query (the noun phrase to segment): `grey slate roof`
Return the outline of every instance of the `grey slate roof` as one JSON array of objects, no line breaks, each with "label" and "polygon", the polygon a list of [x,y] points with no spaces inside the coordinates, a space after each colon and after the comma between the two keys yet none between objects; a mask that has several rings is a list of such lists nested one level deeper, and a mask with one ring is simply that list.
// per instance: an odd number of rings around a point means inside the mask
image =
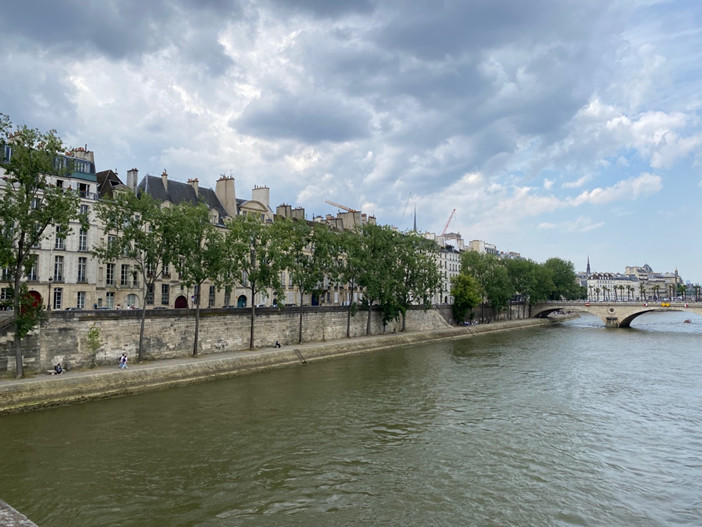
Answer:
[{"label": "grey slate roof", "polygon": [[197,196],[191,184],[170,180],[167,181],[167,189],[163,184],[162,176],[156,176],[146,175],[139,184],[137,190],[138,194],[145,192],[157,201],[162,202],[168,201],[174,204],[179,204],[185,202],[193,204],[204,203],[211,209],[216,210],[219,214],[220,219],[223,220],[228,217],[227,213],[213,190],[209,188],[199,187]]}]

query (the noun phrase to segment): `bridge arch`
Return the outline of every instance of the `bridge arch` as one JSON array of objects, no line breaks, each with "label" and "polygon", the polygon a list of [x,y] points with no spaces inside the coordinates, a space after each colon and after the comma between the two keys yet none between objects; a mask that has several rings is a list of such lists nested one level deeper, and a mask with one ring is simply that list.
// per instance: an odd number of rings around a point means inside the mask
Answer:
[{"label": "bridge arch", "polygon": [[607,327],[630,327],[631,322],[642,314],[651,312],[684,311],[702,314],[702,302],[691,305],[687,303],[663,303],[659,304],[634,302],[584,302],[548,302],[532,306],[531,314],[532,318],[544,318],[556,311],[587,312],[600,318]]}]

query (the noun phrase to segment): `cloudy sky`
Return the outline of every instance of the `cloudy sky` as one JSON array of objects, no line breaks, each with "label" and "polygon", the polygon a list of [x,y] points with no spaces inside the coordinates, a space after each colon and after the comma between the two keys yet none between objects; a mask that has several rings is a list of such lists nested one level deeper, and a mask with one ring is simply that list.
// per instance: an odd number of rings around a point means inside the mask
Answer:
[{"label": "cloudy sky", "polygon": [[66,144],[94,150],[98,170],[115,169],[124,180],[130,167],[156,176],[167,168],[169,178],[213,187],[220,174],[235,176],[238,196],[247,199],[254,184],[271,187],[271,207],[284,203],[305,207],[308,217],[338,212],[326,199],[375,215],[380,223],[410,229],[415,206],[419,230],[441,233],[453,209],[457,210],[448,230],[460,232],[466,241],[480,239],[541,262],[555,255],[572,261],[580,272],[589,258],[594,271],[624,272],[624,266],[650,264],[657,272],[678,270],[685,280],[702,283],[702,207],[702,8],[697,0],[228,0],[27,0],[4,5],[0,19],[0,110],[18,124],[57,130]]}]

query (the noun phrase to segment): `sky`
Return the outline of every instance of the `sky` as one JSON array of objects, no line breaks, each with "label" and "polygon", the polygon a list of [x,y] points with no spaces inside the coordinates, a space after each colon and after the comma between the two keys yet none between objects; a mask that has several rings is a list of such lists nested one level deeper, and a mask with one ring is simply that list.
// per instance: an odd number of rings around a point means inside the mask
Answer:
[{"label": "sky", "polygon": [[86,146],[95,153],[97,170],[114,169],[125,182],[128,169],[138,168],[140,177],[168,172],[170,180],[199,179],[200,186],[213,187],[222,174],[236,178],[237,197],[250,198],[254,185],[270,187],[271,208],[283,203],[305,208],[308,218],[338,212],[326,199],[375,216],[378,222],[410,230],[415,210],[418,230],[441,233],[455,208],[448,230],[460,233],[465,241],[482,240],[539,262],[555,256],[573,262],[576,271],[584,271],[589,257],[593,272],[624,272],[626,266],[650,265],[657,272],[679,272],[685,281],[702,282],[702,247],[697,230],[702,223],[702,7],[696,0],[151,0],[25,0],[4,5],[0,19],[0,110],[16,124],[56,131],[68,146]]}]

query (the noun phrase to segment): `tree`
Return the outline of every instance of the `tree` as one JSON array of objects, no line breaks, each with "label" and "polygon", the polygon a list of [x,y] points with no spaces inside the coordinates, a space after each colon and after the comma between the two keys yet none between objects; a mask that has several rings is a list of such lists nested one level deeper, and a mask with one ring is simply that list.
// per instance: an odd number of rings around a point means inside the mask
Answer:
[{"label": "tree", "polygon": [[489,254],[483,254],[473,251],[466,251],[462,256],[462,273],[473,275],[481,289],[483,301],[489,301],[493,308],[493,312],[497,313],[505,307],[515,291],[506,268],[496,256]]},{"label": "tree", "polygon": [[160,279],[167,270],[169,265],[175,258],[174,229],[169,226],[170,216],[166,215],[155,200],[144,192],[138,196],[131,192],[119,192],[112,199],[99,202],[96,208],[97,216],[103,225],[106,236],[93,250],[93,254],[102,262],[112,262],[118,259],[125,259],[132,262],[136,274],[141,274],[142,294],[141,319],[137,357],[138,361],[143,361],[143,347],[145,320],[148,293],[153,292],[156,281]]},{"label": "tree", "polygon": [[412,305],[421,305],[426,311],[431,305],[431,299],[434,293],[441,285],[441,279],[436,261],[436,256],[438,249],[437,244],[411,232],[403,234],[396,235],[396,264],[394,269],[397,274],[397,285],[394,289],[394,298],[402,318],[401,332],[406,330],[406,317],[407,309]]},{"label": "tree", "polygon": [[470,275],[461,273],[452,278],[451,293],[454,298],[454,302],[452,307],[454,319],[458,322],[464,322],[467,313],[480,303],[481,299],[481,295],[480,288],[474,277]]},{"label": "tree", "polygon": [[396,232],[387,226],[380,226],[372,224],[364,224],[358,249],[357,261],[360,265],[360,272],[358,278],[358,284],[364,289],[363,306],[368,309],[366,329],[366,334],[370,334],[372,305],[376,303],[380,306],[382,313],[382,319],[384,324],[391,320],[399,317],[401,307],[395,302],[394,292],[397,282],[392,273],[396,271],[395,267],[397,263],[396,254]]},{"label": "tree", "polygon": [[88,332],[86,338],[86,342],[87,346],[90,351],[90,368],[96,368],[96,356],[97,352],[102,345],[100,337],[100,331],[97,326],[93,325]]},{"label": "tree", "polygon": [[526,308],[547,299],[550,292],[553,288],[550,273],[543,265],[527,259],[509,259],[504,262],[513,288],[516,294],[521,295],[524,301],[523,310],[523,318],[527,316]]},{"label": "tree", "polygon": [[164,211],[169,220],[165,223],[172,232],[168,237],[174,241],[175,260],[180,280],[187,288],[194,288],[195,304],[195,327],[192,356],[196,356],[198,352],[199,340],[199,330],[202,286],[206,280],[213,280],[217,285],[222,284],[224,247],[223,236],[210,221],[208,207],[204,204],[195,205],[185,202],[173,207],[169,207]]},{"label": "tree", "polygon": [[[51,226],[56,227],[56,237],[65,239],[70,231],[70,222],[78,219],[84,227],[88,220],[79,213],[80,197],[73,191],[55,186],[50,178],[64,174],[69,169],[62,155],[64,147],[55,130],[44,132],[24,126],[15,129],[7,116],[0,114],[0,168],[3,180],[0,184],[0,226],[2,230],[0,241],[0,262],[7,271],[15,323],[14,346],[17,379],[24,376],[21,341],[38,322],[42,307],[34,302],[28,295],[26,284],[21,281],[36,261],[37,256],[32,249],[48,236],[47,229]],[[9,147],[10,156],[6,156],[5,146]]]},{"label": "tree", "polygon": [[554,289],[550,294],[549,299],[554,300],[562,300],[560,299],[572,300],[576,299],[580,296],[580,292],[573,263],[556,257],[547,260],[543,265],[550,270]]},{"label": "tree", "polygon": [[289,247],[290,261],[288,268],[293,284],[297,287],[300,296],[299,311],[299,331],[298,342],[302,344],[303,326],[304,297],[306,293],[313,293],[320,294],[323,290],[325,275],[332,267],[334,249],[332,235],[326,225],[321,223],[311,226],[303,220],[280,220],[289,223],[290,241]]},{"label": "tree", "polygon": [[364,262],[361,242],[361,235],[360,230],[345,230],[340,233],[338,237],[338,255],[335,266],[338,271],[338,278],[341,282],[346,284],[348,289],[347,308],[347,324],[346,337],[350,339],[350,318],[357,313],[357,304],[354,299],[355,292],[363,267]]},{"label": "tree", "polygon": [[235,268],[223,271],[231,276],[237,275],[243,287],[248,288],[251,294],[250,349],[254,348],[255,298],[258,292],[273,288],[278,298],[282,297],[281,273],[289,265],[288,238],[288,228],[284,222],[276,221],[271,224],[263,224],[255,217],[247,214],[237,217],[228,224],[225,244],[227,257]]}]

